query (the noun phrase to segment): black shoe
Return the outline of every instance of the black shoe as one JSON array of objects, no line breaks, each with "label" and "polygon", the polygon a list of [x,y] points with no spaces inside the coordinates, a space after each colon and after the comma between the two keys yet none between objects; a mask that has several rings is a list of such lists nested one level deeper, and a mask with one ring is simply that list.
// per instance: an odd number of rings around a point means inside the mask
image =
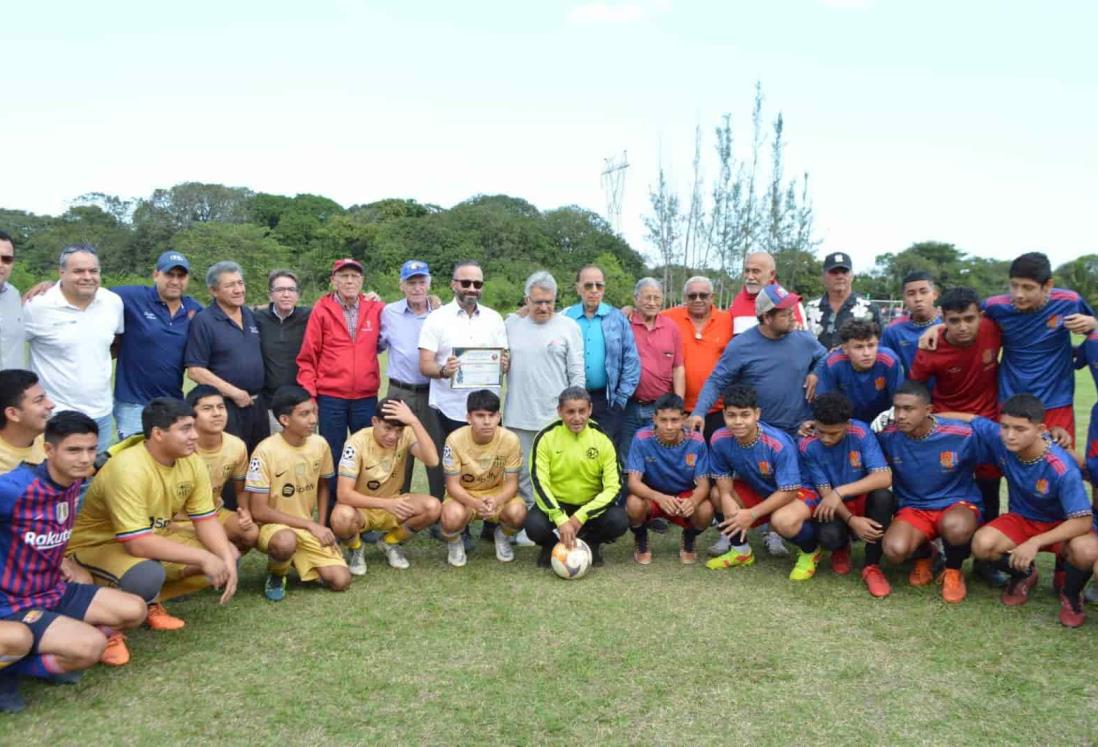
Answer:
[{"label": "black shoe", "polygon": [[480,540],[485,541],[494,542],[494,535],[497,524],[493,522],[485,521],[484,520],[480,534]]},{"label": "black shoe", "polygon": [[589,546],[592,558],[592,565],[596,567],[601,567],[606,565],[601,553],[601,544],[594,543],[590,543]]},{"label": "black shoe", "polygon": [[669,528],[668,522],[662,518],[658,518],[650,520],[646,524],[648,529],[659,534],[665,534]]},{"label": "black shoe", "polygon": [[552,546],[546,545],[541,546],[537,560],[537,567],[542,568],[551,568],[551,560]]},{"label": "black shoe", "polygon": [[0,675],[0,712],[5,712],[12,713],[21,711],[25,708],[25,704],[18,690],[18,678],[14,675]]},{"label": "black shoe", "polygon": [[973,570],[985,583],[994,588],[1003,588],[1007,583],[1009,579],[1008,575],[991,564],[985,561],[977,560],[973,562]]}]

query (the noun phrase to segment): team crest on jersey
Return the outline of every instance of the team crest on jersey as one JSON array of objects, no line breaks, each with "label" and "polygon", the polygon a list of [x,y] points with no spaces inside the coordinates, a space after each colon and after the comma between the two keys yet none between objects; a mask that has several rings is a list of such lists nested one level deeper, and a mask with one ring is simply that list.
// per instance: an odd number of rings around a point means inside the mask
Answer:
[{"label": "team crest on jersey", "polygon": [[39,609],[31,609],[22,617],[22,622],[26,624],[32,624],[41,618],[43,614],[43,611]]},{"label": "team crest on jersey", "polygon": [[688,467],[693,468],[696,464],[696,454],[692,453],[688,453],[685,457],[685,461]]},{"label": "team crest on jersey", "polygon": [[758,471],[761,475],[768,476],[771,474],[771,466],[769,462],[765,460],[761,460],[757,462]]},{"label": "team crest on jersey", "polygon": [[855,450],[851,450],[848,454],[849,463],[852,468],[859,469],[862,467],[862,460],[860,451]]},{"label": "team crest on jersey", "polygon": [[991,348],[983,350],[982,357],[984,364],[991,364],[994,360],[994,352]]},{"label": "team crest on jersey", "polygon": [[1047,479],[1041,478],[1036,481],[1035,488],[1037,492],[1043,495],[1047,495],[1049,491],[1049,483]]},{"label": "team crest on jersey", "polygon": [[957,453],[953,451],[944,451],[940,453],[939,458],[940,466],[944,469],[952,469],[956,467],[957,461]]},{"label": "team crest on jersey", "polygon": [[593,460],[598,458],[599,454],[599,450],[595,447],[589,447],[586,452],[586,458]]},{"label": "team crest on jersey", "polygon": [[183,482],[178,485],[176,489],[178,497],[182,499],[189,495],[193,489],[193,484],[188,482]]},{"label": "team crest on jersey", "polygon": [[886,386],[886,381],[884,377],[880,376],[875,379],[874,382],[875,389],[878,391],[883,391]]},{"label": "team crest on jersey", "polygon": [[55,515],[57,523],[64,524],[69,517],[70,509],[69,503],[64,501],[57,504],[55,508]]},{"label": "team crest on jersey", "polygon": [[1059,315],[1053,314],[1048,318],[1046,322],[1047,326],[1051,329],[1055,329],[1059,326],[1061,319]]}]

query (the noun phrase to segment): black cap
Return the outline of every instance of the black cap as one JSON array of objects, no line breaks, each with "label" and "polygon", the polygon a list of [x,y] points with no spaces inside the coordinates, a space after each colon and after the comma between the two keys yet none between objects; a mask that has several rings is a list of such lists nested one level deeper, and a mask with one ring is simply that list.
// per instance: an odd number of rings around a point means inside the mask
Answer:
[{"label": "black cap", "polygon": [[852,270],[852,263],[849,255],[843,252],[835,252],[826,256],[823,261],[823,271],[827,272],[835,268],[842,268],[849,271]]}]

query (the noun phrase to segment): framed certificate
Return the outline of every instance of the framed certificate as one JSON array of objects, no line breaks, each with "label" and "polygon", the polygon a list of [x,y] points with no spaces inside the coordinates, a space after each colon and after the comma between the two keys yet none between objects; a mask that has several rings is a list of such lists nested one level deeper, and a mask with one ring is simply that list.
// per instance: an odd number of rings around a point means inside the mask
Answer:
[{"label": "framed certificate", "polygon": [[451,377],[451,387],[455,389],[468,389],[497,388],[501,386],[502,380],[502,358],[503,348],[457,347],[453,349],[453,355],[459,360],[459,368]]}]

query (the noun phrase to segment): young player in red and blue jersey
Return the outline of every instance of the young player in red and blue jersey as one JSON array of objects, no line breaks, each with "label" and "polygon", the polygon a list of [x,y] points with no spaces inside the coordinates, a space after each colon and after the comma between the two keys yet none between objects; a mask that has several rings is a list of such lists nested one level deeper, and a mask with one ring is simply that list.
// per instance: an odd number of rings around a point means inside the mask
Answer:
[{"label": "young player in red and blue jersey", "polygon": [[879,327],[872,321],[850,320],[839,331],[842,347],[829,353],[817,367],[818,382],[815,391],[817,395],[832,392],[841,392],[852,402],[855,419],[871,422],[891,407],[893,394],[905,379],[902,361],[893,350],[879,346]]},{"label": "young player in red and blue jersey", "polygon": [[730,551],[707,562],[707,568],[714,569],[753,564],[754,556],[746,540],[748,530],[769,520],[771,527],[801,550],[790,576],[791,580],[809,580],[815,573],[820,554],[812,512],[820,500],[815,491],[804,485],[794,443],[785,432],[760,421],[760,412],[756,391],[748,385],[732,385],[723,394],[725,427],[714,432],[710,444],[710,469],[717,482],[721,512],[725,517],[719,526],[732,543]]},{"label": "young player in red and blue jersey", "polygon": [[46,461],[37,466],[23,465],[0,477],[0,619],[24,623],[34,636],[32,652],[19,663],[4,670],[5,677],[17,674],[48,679],[89,668],[101,659],[110,664],[126,664],[106,656],[107,638],[116,629],[133,627],[145,620],[144,602],[134,595],[67,580],[62,568],[65,548],[71,535],[84,476],[91,471],[96,453],[98,430],[95,421],[80,412],[65,411],[48,421],[45,433]]},{"label": "young player in red and blue jersey", "polygon": [[1053,288],[1051,264],[1044,254],[1034,252],[1021,255],[1012,262],[1010,269],[1010,293],[987,298],[983,312],[998,325],[1002,334],[1003,356],[999,372],[999,398],[1002,403],[1016,394],[1029,393],[1037,397],[1046,407],[1046,425],[1050,428],[1058,426],[1066,430],[1075,445],[1075,428],[1073,406],[1074,385],[1071,334],[1088,334],[1098,329],[1093,310],[1075,291]]},{"label": "young player in red and blue jersey", "polygon": [[817,397],[813,405],[814,433],[799,442],[800,462],[806,483],[814,487],[821,498],[813,514],[821,546],[831,551],[831,567],[838,575],[845,575],[851,571],[850,542],[853,535],[866,542],[864,567],[861,575],[871,596],[886,597],[892,590],[880,567],[882,550],[880,542],[896,510],[896,501],[891,491],[891,471],[874,434],[866,423],[852,418],[852,404],[841,393],[827,393]]},{"label": "young player in red and blue jersey", "polygon": [[[1081,471],[1071,455],[1048,438],[1043,425],[1045,409],[1039,399],[1029,394],[1018,394],[1003,403],[999,423],[985,418],[956,414],[959,419],[970,419],[974,434],[1008,480],[1009,511],[984,525],[973,537],[972,547],[975,557],[994,563],[1011,577],[1000,600],[1008,606],[1023,605],[1037,582],[1038,574],[1033,561],[1040,550],[1058,553],[1062,544],[1089,531],[1092,519],[1091,504],[1084,487]],[[1089,567],[1082,570],[1068,567],[1064,590],[1061,594],[1061,622],[1070,627],[1077,627],[1083,623],[1081,591],[1089,575]]]},{"label": "young player in red and blue jersey", "polygon": [[940,535],[945,551],[945,569],[941,579],[943,600],[950,603],[962,602],[967,592],[961,567],[970,552],[971,539],[978,525],[981,508],[981,496],[972,477],[976,465],[989,459],[968,423],[932,416],[930,393],[923,384],[908,380],[898,389],[893,401],[894,422],[878,434],[878,441],[892,469],[893,489],[901,505],[882,541],[885,556],[893,563],[901,563],[914,555],[916,560],[908,581],[913,586],[927,585],[933,580],[931,542]]},{"label": "young player in red and blue jersey", "polygon": [[893,350],[902,360],[905,372],[910,373],[920,337],[932,326],[941,322],[939,311],[935,306],[935,302],[938,298],[938,290],[930,272],[919,270],[907,274],[902,281],[902,296],[906,314],[888,324],[882,334],[880,341],[881,346]]},{"label": "young player in red and blue jersey", "polygon": [[635,539],[634,559],[638,564],[647,565],[651,563],[651,553],[648,547],[647,522],[655,518],[663,518],[681,527],[680,561],[685,564],[696,564],[695,540],[711,523],[714,511],[709,495],[710,490],[708,449],[701,433],[684,430],[687,415],[683,399],[675,394],[666,394],[655,400],[653,425],[639,430],[634,437],[626,460],[625,469],[628,474],[628,493],[625,507]]}]

